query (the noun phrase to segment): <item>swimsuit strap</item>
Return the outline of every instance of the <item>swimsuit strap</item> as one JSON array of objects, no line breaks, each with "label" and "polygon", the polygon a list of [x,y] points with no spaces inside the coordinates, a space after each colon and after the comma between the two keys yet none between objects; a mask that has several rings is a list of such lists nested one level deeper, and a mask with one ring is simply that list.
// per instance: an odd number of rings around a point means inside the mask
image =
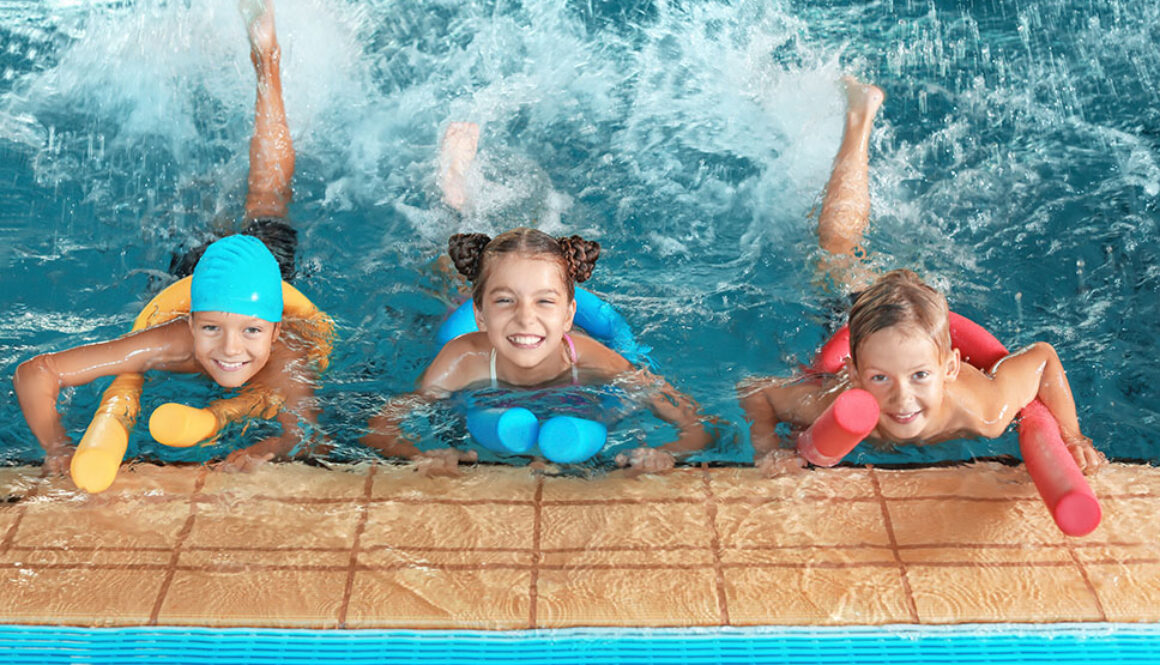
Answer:
[{"label": "swimsuit strap", "polygon": [[572,382],[573,385],[578,385],[578,378],[577,355],[576,349],[572,338],[566,332],[563,336],[564,341],[566,342],[570,353]]},{"label": "swimsuit strap", "polygon": [[490,356],[490,374],[491,386],[493,389],[498,388],[498,384],[496,368],[497,354],[495,348],[492,348]]}]

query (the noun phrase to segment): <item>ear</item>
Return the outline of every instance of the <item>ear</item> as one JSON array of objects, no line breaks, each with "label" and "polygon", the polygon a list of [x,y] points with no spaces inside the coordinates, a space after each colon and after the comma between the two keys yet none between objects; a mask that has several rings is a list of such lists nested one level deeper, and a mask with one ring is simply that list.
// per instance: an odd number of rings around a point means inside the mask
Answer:
[{"label": "ear", "polygon": [[478,305],[473,302],[472,308],[477,327],[480,332],[487,332],[486,321],[482,311]]},{"label": "ear", "polygon": [[283,323],[279,322],[274,323],[273,332],[271,340],[271,344],[272,343],[276,342],[279,338],[282,328],[282,324]]},{"label": "ear", "polygon": [[962,363],[960,350],[955,348],[946,360],[944,368],[945,370],[945,381],[950,382],[955,381],[961,370]]},{"label": "ear", "polygon": [[577,307],[577,303],[575,297],[571,302],[569,308],[569,313],[565,325],[565,329],[570,331],[573,327],[573,323],[576,312]]},{"label": "ear", "polygon": [[847,355],[845,358],[844,363],[849,383],[851,388],[860,388],[859,376],[857,370],[851,357]]}]

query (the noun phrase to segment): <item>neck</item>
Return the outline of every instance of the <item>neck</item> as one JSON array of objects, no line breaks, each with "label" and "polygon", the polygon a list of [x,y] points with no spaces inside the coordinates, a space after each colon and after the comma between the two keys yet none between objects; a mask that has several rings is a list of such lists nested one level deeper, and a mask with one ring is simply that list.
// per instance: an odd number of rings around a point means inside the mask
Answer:
[{"label": "neck", "polygon": [[509,384],[519,386],[536,386],[551,382],[569,371],[571,364],[562,340],[556,352],[549,355],[544,361],[533,367],[521,367],[509,362],[503,355],[497,353],[496,364],[497,379]]}]

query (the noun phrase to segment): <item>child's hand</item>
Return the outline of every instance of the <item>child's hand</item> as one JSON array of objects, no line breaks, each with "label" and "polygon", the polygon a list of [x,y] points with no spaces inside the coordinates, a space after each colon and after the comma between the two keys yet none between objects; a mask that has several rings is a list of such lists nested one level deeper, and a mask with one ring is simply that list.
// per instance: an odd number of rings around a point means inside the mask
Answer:
[{"label": "child's hand", "polygon": [[1082,472],[1086,475],[1091,475],[1107,464],[1106,456],[1101,452],[1095,449],[1090,438],[1081,435],[1077,437],[1065,439],[1065,444]]},{"label": "child's hand", "polygon": [[754,461],[755,465],[763,477],[769,478],[800,473],[806,468],[806,462],[799,456],[795,450],[785,449],[774,449]]},{"label": "child's hand", "polygon": [[459,475],[458,463],[463,462],[475,462],[479,458],[475,450],[461,451],[454,448],[442,448],[433,450],[422,451],[411,458],[415,465],[415,470],[427,476],[454,476]]},{"label": "child's hand", "polygon": [[261,452],[253,450],[258,446],[234,451],[228,455],[226,459],[216,466],[217,470],[228,473],[245,472],[253,472],[275,458],[275,452]]},{"label": "child's hand", "polygon": [[645,473],[662,473],[673,469],[675,465],[675,457],[666,451],[649,447],[640,447],[625,453],[618,454],[615,461],[619,467],[629,467],[628,474],[631,477]]},{"label": "child's hand", "polygon": [[70,473],[71,460],[76,449],[66,445],[46,451],[44,466],[48,473],[52,475],[66,475]]}]

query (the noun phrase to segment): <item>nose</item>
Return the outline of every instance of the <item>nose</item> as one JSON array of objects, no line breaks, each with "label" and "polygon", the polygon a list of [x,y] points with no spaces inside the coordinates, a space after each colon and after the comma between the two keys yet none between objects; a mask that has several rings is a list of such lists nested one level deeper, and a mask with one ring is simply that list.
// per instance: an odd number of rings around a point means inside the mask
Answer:
[{"label": "nose", "polygon": [[237,331],[226,331],[222,344],[222,349],[225,354],[231,356],[241,353],[244,349],[241,333]]},{"label": "nose", "polygon": [[890,402],[892,406],[899,407],[908,406],[912,403],[913,392],[905,382],[895,382],[890,394]]},{"label": "nose", "polygon": [[532,320],[532,308],[530,304],[520,301],[517,306],[515,316],[516,322],[522,325]]}]

